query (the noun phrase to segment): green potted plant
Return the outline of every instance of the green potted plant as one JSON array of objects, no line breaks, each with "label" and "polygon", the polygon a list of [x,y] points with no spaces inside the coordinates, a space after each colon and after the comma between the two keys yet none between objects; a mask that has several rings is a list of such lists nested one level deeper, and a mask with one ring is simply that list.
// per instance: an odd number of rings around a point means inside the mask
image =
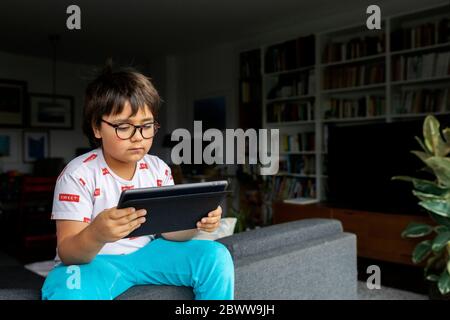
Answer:
[{"label": "green potted plant", "polygon": [[426,238],[417,244],[412,254],[412,261],[416,264],[426,261],[424,269],[424,278],[435,283],[441,295],[449,296],[450,288],[450,167],[450,133],[450,128],[445,128],[441,134],[439,121],[430,114],[425,120],[423,126],[423,142],[420,138],[415,137],[423,151],[410,151],[426,164],[425,170],[431,173],[431,180],[402,176],[393,177],[394,180],[402,180],[412,182],[413,186],[413,194],[421,201],[417,202],[421,207],[425,208],[436,225],[430,225],[422,223],[411,222],[402,233],[403,238]]}]

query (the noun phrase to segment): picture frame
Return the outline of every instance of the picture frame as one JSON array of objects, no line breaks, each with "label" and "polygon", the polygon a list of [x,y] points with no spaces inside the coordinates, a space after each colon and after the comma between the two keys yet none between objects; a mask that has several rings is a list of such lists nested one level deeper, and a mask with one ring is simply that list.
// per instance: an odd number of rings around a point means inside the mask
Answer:
[{"label": "picture frame", "polygon": [[20,162],[19,148],[20,144],[20,132],[16,132],[7,130],[0,130],[0,161],[3,163],[16,163]]},{"label": "picture frame", "polygon": [[29,102],[28,123],[30,128],[44,128],[70,130],[74,128],[74,97],[67,95],[57,95],[41,93],[29,93]]},{"label": "picture frame", "polygon": [[50,153],[50,142],[49,140],[50,136],[48,131],[24,130],[23,133],[23,159],[25,163],[31,163],[37,160],[49,157]]},{"label": "picture frame", "polygon": [[24,116],[26,111],[27,97],[27,82],[19,80],[5,79],[0,79],[0,126],[9,128],[10,127],[23,127],[24,123]]}]

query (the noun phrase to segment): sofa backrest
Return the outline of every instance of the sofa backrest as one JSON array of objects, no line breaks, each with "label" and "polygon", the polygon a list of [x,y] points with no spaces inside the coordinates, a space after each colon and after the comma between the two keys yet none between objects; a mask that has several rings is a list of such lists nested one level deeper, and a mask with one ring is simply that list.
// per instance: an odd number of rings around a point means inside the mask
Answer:
[{"label": "sofa backrest", "polygon": [[343,231],[341,222],[333,219],[305,219],[273,225],[235,234],[231,236],[216,240],[226,246],[234,258],[245,257],[258,254],[262,252],[274,250],[274,249],[316,239],[338,233]]}]

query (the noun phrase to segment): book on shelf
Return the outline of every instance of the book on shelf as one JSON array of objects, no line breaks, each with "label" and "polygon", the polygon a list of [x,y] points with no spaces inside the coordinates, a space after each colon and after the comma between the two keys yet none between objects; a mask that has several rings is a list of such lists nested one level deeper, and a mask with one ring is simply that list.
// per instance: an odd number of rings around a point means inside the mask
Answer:
[{"label": "book on shelf", "polygon": [[432,22],[425,23],[412,27],[398,29],[391,32],[391,51],[397,51],[411,49],[435,45],[450,42],[450,22],[449,18],[442,18],[442,19]]},{"label": "book on shelf", "polygon": [[315,75],[314,70],[310,70],[286,74],[280,74],[275,78],[270,80],[272,84],[266,96],[269,100],[273,99],[282,98],[286,98],[300,96],[310,95],[314,94],[315,90]]},{"label": "book on shelf", "polygon": [[411,80],[418,79],[425,79],[437,77],[444,77],[450,74],[450,51],[446,51],[442,52],[438,52],[412,56],[395,56],[392,61],[392,75],[393,81]]},{"label": "book on shelf", "polygon": [[382,62],[377,62],[361,64],[349,66],[336,66],[325,69],[323,77],[323,84],[322,82],[323,89],[330,89],[349,88],[367,85],[382,83],[385,81],[385,64],[383,60]]},{"label": "book on shelf", "polygon": [[450,88],[439,88],[435,89],[416,89],[406,90],[402,92],[395,93],[393,96],[393,109],[396,114],[403,114],[426,113],[430,112],[439,113],[450,111]]},{"label": "book on shelf", "polygon": [[291,101],[287,102],[277,102],[271,103],[267,105],[267,122],[272,123],[277,123],[291,121],[310,121],[314,120],[314,107],[312,101]]},{"label": "book on shelf", "polygon": [[359,117],[376,117],[385,114],[386,106],[386,100],[384,95],[367,95],[357,98],[329,98],[324,101],[324,119],[337,119]]},{"label": "book on shelf", "polygon": [[280,155],[279,160],[279,170],[280,174],[287,175],[291,174],[302,175],[314,175],[316,171],[315,162],[315,155],[308,155],[290,154],[288,155]]},{"label": "book on shelf", "polygon": [[289,70],[295,69],[308,66],[313,66],[315,63],[315,36],[313,35],[302,37],[268,47],[265,53],[265,72],[268,73]]},{"label": "book on shelf", "polygon": [[323,54],[322,61],[325,63],[329,63],[355,59],[364,57],[374,55],[380,54],[385,52],[385,35],[383,32],[382,34],[374,36],[357,37],[353,38],[346,42],[331,42],[326,44]]},{"label": "book on shelf", "polygon": [[280,139],[280,148],[281,152],[294,152],[315,151],[315,132],[301,132],[303,133],[289,134],[281,134]]},{"label": "book on shelf", "polygon": [[314,179],[308,178],[296,178],[284,176],[271,176],[267,181],[268,187],[268,191],[266,195],[268,201],[273,201],[296,198],[316,198],[316,184]]}]

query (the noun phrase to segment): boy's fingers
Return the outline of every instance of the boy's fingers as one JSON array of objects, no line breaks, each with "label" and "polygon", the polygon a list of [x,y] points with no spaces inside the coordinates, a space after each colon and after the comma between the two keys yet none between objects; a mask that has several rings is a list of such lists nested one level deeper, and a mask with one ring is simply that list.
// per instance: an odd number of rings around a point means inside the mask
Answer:
[{"label": "boy's fingers", "polygon": [[129,233],[133,231],[134,229],[138,228],[141,224],[145,222],[145,218],[144,217],[140,217],[140,218],[134,220],[127,223],[127,224],[120,226],[121,233],[123,232],[127,232]]},{"label": "boy's fingers", "polygon": [[145,209],[141,209],[141,210],[136,211],[125,216],[115,221],[120,225],[124,225],[128,223],[146,215],[146,211]]},{"label": "boy's fingers", "polygon": [[129,208],[119,209],[115,210],[114,214],[112,216],[113,219],[120,219],[130,214],[131,214],[136,211],[135,208],[131,207]]}]

